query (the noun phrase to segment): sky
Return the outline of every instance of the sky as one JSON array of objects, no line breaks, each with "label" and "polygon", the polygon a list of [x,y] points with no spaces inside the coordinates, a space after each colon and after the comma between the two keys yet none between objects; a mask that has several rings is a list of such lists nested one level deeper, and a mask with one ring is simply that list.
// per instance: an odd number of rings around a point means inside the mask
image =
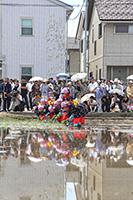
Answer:
[{"label": "sky", "polygon": [[82,5],[84,0],[62,0],[62,2],[72,5],[81,5],[78,7],[74,7],[74,10],[70,17],[70,19],[68,25],[68,36],[73,37],[75,37],[78,23],[79,16],[74,20],[70,20],[76,17],[80,11],[80,9]]}]

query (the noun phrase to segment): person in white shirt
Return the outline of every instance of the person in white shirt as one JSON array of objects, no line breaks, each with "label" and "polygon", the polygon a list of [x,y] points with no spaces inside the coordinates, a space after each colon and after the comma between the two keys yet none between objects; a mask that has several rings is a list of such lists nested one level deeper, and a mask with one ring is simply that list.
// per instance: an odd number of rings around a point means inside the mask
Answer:
[{"label": "person in white shirt", "polygon": [[31,110],[32,110],[32,106],[33,108],[32,103],[32,87],[34,83],[29,81],[26,85],[27,91],[28,89],[28,95],[27,93],[29,105]]},{"label": "person in white shirt", "polygon": [[92,78],[88,86],[88,89],[89,93],[95,93],[96,91],[97,86],[98,88],[98,83],[96,82],[94,78]]}]

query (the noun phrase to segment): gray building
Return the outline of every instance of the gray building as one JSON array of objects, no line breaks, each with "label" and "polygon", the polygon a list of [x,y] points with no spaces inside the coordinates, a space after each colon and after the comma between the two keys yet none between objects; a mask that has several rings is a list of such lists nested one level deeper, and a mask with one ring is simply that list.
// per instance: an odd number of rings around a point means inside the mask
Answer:
[{"label": "gray building", "polygon": [[67,73],[68,71],[71,75],[72,74],[80,72],[80,52],[79,45],[79,41],[73,37],[68,37],[68,45],[67,43],[68,47],[68,66]]},{"label": "gray building", "polygon": [[88,19],[89,41],[89,71],[93,72],[95,78],[100,79],[100,78],[111,79],[117,78],[125,80],[128,75],[133,74],[133,44],[132,46],[133,38],[133,0],[111,0],[113,1],[107,0],[89,0],[88,13]]}]

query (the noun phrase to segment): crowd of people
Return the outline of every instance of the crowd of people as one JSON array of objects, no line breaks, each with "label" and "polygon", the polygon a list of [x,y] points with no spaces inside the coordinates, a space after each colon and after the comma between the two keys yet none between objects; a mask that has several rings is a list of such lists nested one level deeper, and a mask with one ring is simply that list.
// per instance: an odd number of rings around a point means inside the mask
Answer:
[{"label": "crowd of people", "polygon": [[[34,81],[34,82],[23,80],[20,81],[7,78],[0,80],[0,111],[6,112],[15,111],[33,110],[33,108],[37,99],[42,98],[47,99],[51,97],[57,100],[59,97],[63,88],[67,88],[70,95],[71,99],[75,99],[79,102],[81,102],[86,105],[88,112],[116,112],[121,111],[119,112],[132,111],[133,109],[133,81],[129,80],[127,84],[125,84],[117,78],[113,80],[95,80],[93,77],[89,80],[79,80],[75,81],[67,80],[62,80],[50,78],[48,80],[44,79],[43,81]],[[89,98],[83,98],[87,94],[89,94]]]}]

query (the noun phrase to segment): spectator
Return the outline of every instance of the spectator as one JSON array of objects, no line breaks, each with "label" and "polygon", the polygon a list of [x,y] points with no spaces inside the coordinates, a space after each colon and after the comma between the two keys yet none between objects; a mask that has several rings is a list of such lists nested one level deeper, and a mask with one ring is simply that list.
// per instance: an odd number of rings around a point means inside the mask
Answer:
[{"label": "spectator", "polygon": [[11,101],[11,97],[12,87],[9,81],[9,78],[6,78],[4,82],[4,88],[3,92],[4,90],[3,102],[4,100],[3,105],[3,109],[5,112],[10,111],[9,109]]}]

